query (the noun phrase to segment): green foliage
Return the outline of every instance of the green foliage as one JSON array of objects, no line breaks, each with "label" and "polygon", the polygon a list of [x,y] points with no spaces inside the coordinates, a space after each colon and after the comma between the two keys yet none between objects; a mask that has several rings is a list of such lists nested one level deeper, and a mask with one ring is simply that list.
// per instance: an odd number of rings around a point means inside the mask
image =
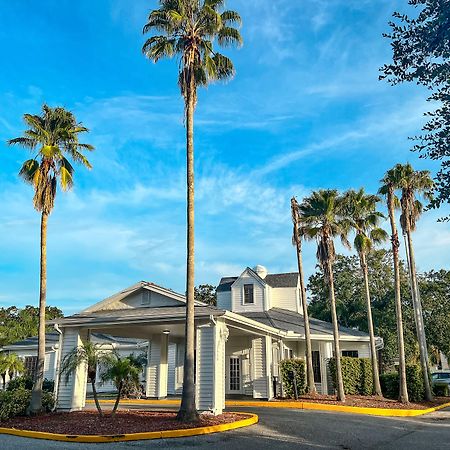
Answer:
[{"label": "green foliage", "polygon": [[[15,305],[7,308],[0,308],[0,346],[8,345],[12,343],[38,334],[39,308],[29,305],[23,308],[17,308]],[[56,307],[48,306],[46,309],[46,320],[51,320],[56,318],[63,317],[62,311]],[[46,331],[52,331],[52,327],[48,327]]]},{"label": "green foliage", "polygon": [[283,388],[284,393],[285,397],[290,398],[295,398],[294,377],[294,371],[295,373],[295,378],[297,385],[297,394],[302,395],[306,393],[306,373],[305,364],[304,360],[300,359],[287,359],[280,362],[280,369]]},{"label": "green foliage", "polygon": [[450,144],[450,66],[450,37],[448,32],[450,17],[450,5],[448,0],[409,0],[408,4],[414,7],[408,9],[411,14],[405,14],[398,12],[393,13],[394,20],[390,21],[391,32],[384,35],[390,40],[393,51],[392,63],[383,65],[381,78],[385,78],[393,85],[403,82],[421,84],[428,88],[432,95],[427,99],[437,105],[438,108],[424,114],[430,119],[422,128],[423,135],[415,137],[417,143],[412,150],[422,152],[424,156],[433,160],[442,160],[441,169],[436,176],[436,196],[432,203],[432,207],[438,207],[442,204],[450,201],[450,168],[448,159]]},{"label": "green foliage", "polygon": [[[5,421],[16,416],[26,416],[27,410],[31,397],[31,390],[25,389],[22,386],[17,389],[4,391],[0,392],[0,421]],[[47,392],[44,392],[42,401],[44,411],[49,412],[54,408],[55,403],[53,395]]]},{"label": "green foliage", "polygon": [[[382,368],[386,371],[394,368],[394,361],[398,357],[397,344],[394,281],[392,255],[390,251],[382,249],[371,252],[367,258],[370,291],[375,335],[383,338],[384,344],[382,355]],[[367,310],[365,302],[364,287],[358,256],[347,256],[337,255],[334,267],[334,280],[338,321],[340,325],[368,332],[367,323]],[[413,312],[410,296],[410,291],[407,272],[404,263],[400,263],[401,288],[403,299],[404,331],[406,356],[408,361],[413,362],[417,361],[417,352]],[[328,295],[328,287],[323,278],[323,272],[319,269],[309,279],[308,287],[311,301],[309,305],[309,310],[312,317],[330,322],[331,316]],[[425,317],[429,318],[428,311],[425,305],[429,304],[424,292],[422,296]],[[443,299],[444,303],[450,303],[450,299]]]},{"label": "green foliage", "polygon": [[[33,386],[33,382],[32,378],[28,375],[23,375],[10,380],[7,386],[7,391],[13,391],[19,389],[31,390]],[[43,391],[52,393],[54,390],[54,381],[52,380],[44,379],[43,384]]]},{"label": "green foliage", "polygon": [[[342,374],[345,394],[354,395],[372,395],[373,391],[373,384],[372,367],[370,359],[364,358],[341,357]],[[336,381],[336,363],[335,358],[331,358],[328,363],[332,379]]]},{"label": "green foliage", "polygon": [[[409,400],[413,402],[419,402],[423,400],[425,391],[421,368],[419,364],[410,364],[406,366],[407,389],[408,387]],[[398,399],[399,395],[399,376],[398,372],[390,372],[381,375],[380,379],[383,395],[385,398]]]},{"label": "green foliage", "polygon": [[434,395],[437,396],[443,396],[448,397],[449,395],[449,385],[446,383],[435,383],[433,386]]},{"label": "green foliage", "polygon": [[215,306],[217,305],[216,288],[215,286],[208,284],[204,284],[194,288],[194,294],[195,300],[211,305]]}]

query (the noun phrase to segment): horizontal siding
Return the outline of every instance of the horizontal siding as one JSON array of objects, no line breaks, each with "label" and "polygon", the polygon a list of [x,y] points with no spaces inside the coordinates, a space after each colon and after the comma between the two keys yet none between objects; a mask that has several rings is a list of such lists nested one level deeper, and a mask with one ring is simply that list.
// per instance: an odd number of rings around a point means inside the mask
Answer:
[{"label": "horizontal siding", "polygon": [[270,292],[271,300],[271,308],[280,308],[296,312],[301,312],[301,308],[297,308],[297,288],[271,288]]},{"label": "horizontal siding", "polygon": [[175,384],[176,380],[176,366],[177,348],[177,344],[170,342],[168,350],[168,394],[174,395],[176,392]]},{"label": "horizontal siding", "polygon": [[[245,272],[238,280],[236,280],[232,287],[232,311],[237,312],[264,311],[264,289],[262,285],[254,278]],[[243,288],[244,284],[253,284],[254,292],[254,303],[245,305],[243,303]]]},{"label": "horizontal siding", "polygon": [[221,309],[230,310],[231,312],[232,308],[232,304],[231,299],[232,296],[231,291],[221,292],[217,292],[217,307]]},{"label": "horizontal siding", "polygon": [[252,343],[253,363],[253,398],[268,398],[269,395],[267,387],[266,362],[265,345],[265,341],[263,337],[254,338]]}]

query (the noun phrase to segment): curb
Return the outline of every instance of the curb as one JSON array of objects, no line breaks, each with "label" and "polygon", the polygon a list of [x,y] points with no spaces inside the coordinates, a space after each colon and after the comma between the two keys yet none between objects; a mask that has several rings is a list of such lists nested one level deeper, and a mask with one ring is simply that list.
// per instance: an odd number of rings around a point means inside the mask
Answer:
[{"label": "curb", "polygon": [[[230,423],[211,426],[171,430],[114,435],[68,435],[15,429],[13,428],[0,428],[0,434],[4,434],[30,438],[58,441],[87,443],[105,443],[129,441],[173,438],[194,436],[222,432],[249,426],[258,423],[259,418],[256,414],[246,413],[244,414],[250,417]],[[235,413],[239,415],[244,413]]]},{"label": "curb", "polygon": [[[337,405],[307,402],[302,402],[252,401],[226,401],[226,407],[233,407],[278,408],[311,410],[322,411],[328,411],[342,413],[358,414],[391,417],[409,417],[420,416],[434,412],[445,408],[450,407],[450,402],[434,407],[426,409],[394,409]],[[181,401],[168,399],[164,400],[135,400],[123,401],[124,404],[173,405],[178,405]],[[113,400],[104,400],[100,403],[107,403],[114,402]],[[90,400],[87,400],[87,403],[94,403]]]}]

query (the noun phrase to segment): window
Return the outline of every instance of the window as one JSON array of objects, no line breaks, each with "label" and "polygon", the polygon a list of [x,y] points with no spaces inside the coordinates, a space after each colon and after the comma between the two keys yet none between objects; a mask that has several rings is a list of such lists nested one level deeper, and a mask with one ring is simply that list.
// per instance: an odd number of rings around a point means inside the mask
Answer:
[{"label": "window", "polygon": [[359,357],[358,352],[359,351],[351,350],[343,350],[342,352],[342,356],[344,357],[348,357],[357,358]]},{"label": "window", "polygon": [[317,383],[321,383],[320,364],[320,355],[319,351],[312,351],[312,362],[313,368],[314,382]]},{"label": "window", "polygon": [[142,293],[142,305],[150,305],[151,301],[151,291],[148,290],[144,290]]},{"label": "window", "polygon": [[244,304],[253,304],[254,302],[254,289],[253,284],[244,284]]},{"label": "window", "polygon": [[37,363],[38,357],[36,356],[26,356],[24,359],[24,364],[26,373],[34,380],[37,368]]}]

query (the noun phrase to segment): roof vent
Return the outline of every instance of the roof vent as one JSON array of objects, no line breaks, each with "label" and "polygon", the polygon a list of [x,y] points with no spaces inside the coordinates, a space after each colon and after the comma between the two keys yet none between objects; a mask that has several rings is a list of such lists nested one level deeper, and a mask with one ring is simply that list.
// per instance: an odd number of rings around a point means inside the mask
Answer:
[{"label": "roof vent", "polygon": [[267,268],[261,265],[257,265],[252,269],[263,279],[265,279],[268,273]]}]

